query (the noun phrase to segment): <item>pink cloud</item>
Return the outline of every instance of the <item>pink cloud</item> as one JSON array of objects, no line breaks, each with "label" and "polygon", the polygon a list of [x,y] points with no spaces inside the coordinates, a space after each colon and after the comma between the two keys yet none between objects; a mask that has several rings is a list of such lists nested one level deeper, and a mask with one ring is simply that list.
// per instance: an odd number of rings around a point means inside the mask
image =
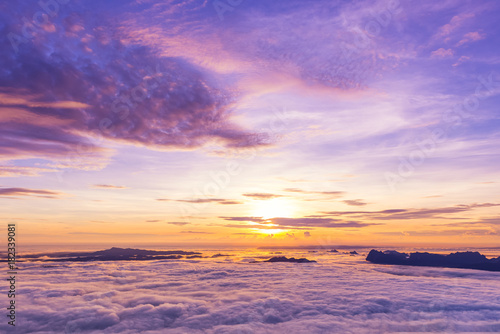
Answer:
[{"label": "pink cloud", "polygon": [[472,42],[473,42],[484,39],[485,38],[485,34],[481,34],[480,32],[470,32],[466,34],[465,34],[462,40],[461,39],[457,45],[458,46],[460,46],[467,43]]},{"label": "pink cloud", "polygon": [[433,57],[444,58],[453,56],[454,52],[452,51],[454,50],[441,48],[437,50],[436,50],[431,53],[431,57]]},{"label": "pink cloud", "polygon": [[0,177],[6,177],[29,176],[37,176],[44,172],[55,172],[56,170],[54,169],[38,167],[15,166],[0,166]]},{"label": "pink cloud", "polygon": [[438,33],[437,36],[440,37],[446,37],[456,30],[462,25],[464,21],[475,16],[473,13],[465,13],[454,16],[449,23],[444,25],[440,28]]},{"label": "pink cloud", "polygon": [[451,66],[457,66],[470,59],[470,57],[466,56],[461,56],[456,63]]}]

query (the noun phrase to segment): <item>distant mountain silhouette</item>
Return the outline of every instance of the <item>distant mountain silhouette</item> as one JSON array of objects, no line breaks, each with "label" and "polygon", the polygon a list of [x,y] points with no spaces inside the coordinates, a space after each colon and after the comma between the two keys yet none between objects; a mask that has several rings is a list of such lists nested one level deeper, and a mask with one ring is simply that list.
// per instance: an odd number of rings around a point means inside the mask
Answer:
[{"label": "distant mountain silhouette", "polygon": [[318,262],[314,260],[309,260],[305,258],[296,259],[292,257],[293,258],[279,257],[273,257],[269,259],[262,262],[288,262],[301,263],[305,263]]},{"label": "distant mountain silhouette", "polygon": [[98,261],[108,261],[131,260],[148,260],[171,259],[177,259],[182,258],[182,255],[202,255],[198,252],[174,251],[160,251],[113,247],[109,249],[92,252],[62,252],[42,254],[26,255],[22,257],[25,259],[37,259],[43,257],[48,257],[51,259],[44,259],[41,261],[52,261],[56,262],[69,261],[77,262]]},{"label": "distant mountain silhouette", "polygon": [[389,250],[383,252],[372,249],[365,260],[373,263],[380,264],[404,265],[417,266],[445,267],[452,268],[473,269],[493,271],[500,271],[500,257],[492,259],[488,259],[483,255],[478,252],[457,252],[446,255],[429,253],[427,252],[418,252],[407,254]]}]

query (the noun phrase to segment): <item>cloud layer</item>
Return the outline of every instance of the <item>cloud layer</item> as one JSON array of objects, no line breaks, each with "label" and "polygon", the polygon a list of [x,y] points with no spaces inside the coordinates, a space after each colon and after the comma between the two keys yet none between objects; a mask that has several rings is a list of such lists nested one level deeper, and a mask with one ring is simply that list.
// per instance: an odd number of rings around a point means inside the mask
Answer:
[{"label": "cloud layer", "polygon": [[[50,333],[73,332],[96,333],[211,333],[333,333],[442,332],[483,332],[498,331],[500,314],[499,273],[469,270],[386,266],[367,263],[362,256],[332,253],[291,253],[284,251],[284,256],[315,258],[319,263],[311,264],[277,263],[247,263],[253,258],[270,258],[270,254],[264,252],[234,253],[230,257],[195,260],[165,260],[146,262],[106,262],[62,264],[32,263],[23,265],[23,284],[19,286],[17,327],[18,333]],[[0,328],[7,331],[6,322],[1,322]],[[3,286],[0,292],[7,293]]]}]

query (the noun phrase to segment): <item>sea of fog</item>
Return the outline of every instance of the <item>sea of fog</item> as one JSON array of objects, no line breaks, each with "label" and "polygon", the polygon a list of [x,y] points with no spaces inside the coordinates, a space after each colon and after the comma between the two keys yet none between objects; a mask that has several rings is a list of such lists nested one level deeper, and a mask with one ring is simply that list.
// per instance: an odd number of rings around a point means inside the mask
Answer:
[{"label": "sea of fog", "polygon": [[[170,260],[90,262],[38,262],[20,263],[16,283],[16,333],[219,333],[305,333],[393,333],[436,332],[454,333],[467,332],[500,332],[500,272],[493,272],[464,269],[376,265],[364,260],[369,249],[357,249],[359,255],[352,255],[343,249],[336,253],[302,250],[201,250],[205,258]],[[318,261],[316,263],[258,263],[273,256],[302,257]],[[10,331],[5,315],[0,327],[0,332]],[[499,250],[482,250],[488,256],[498,256]],[[7,284],[2,284],[0,294],[7,296]],[[227,255],[212,258],[217,253]]]}]

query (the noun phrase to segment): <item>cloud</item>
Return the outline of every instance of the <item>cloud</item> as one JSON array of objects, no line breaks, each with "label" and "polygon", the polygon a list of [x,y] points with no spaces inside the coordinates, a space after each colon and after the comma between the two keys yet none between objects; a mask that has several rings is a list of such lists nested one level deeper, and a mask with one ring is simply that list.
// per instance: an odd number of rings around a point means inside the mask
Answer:
[{"label": "cloud", "polygon": [[21,188],[14,187],[12,188],[0,188],[0,197],[17,198],[16,196],[26,196],[44,198],[49,198],[54,199],[66,195],[63,193],[50,190],[35,189]]},{"label": "cloud", "polygon": [[192,203],[205,203],[218,202],[222,202],[226,201],[225,199],[211,198],[203,198],[201,199],[180,200],[175,200],[179,202]]},{"label": "cloud", "polygon": [[[195,63],[210,66],[213,71],[225,73],[243,71],[256,73],[257,77],[265,73],[273,73],[275,78],[283,78],[289,82],[296,82],[306,87],[314,85],[342,90],[354,90],[362,88],[367,80],[388,63],[390,57],[373,57],[376,47],[376,40],[371,40],[360,47],[354,40],[363,38],[357,26],[366,24],[371,18],[369,10],[378,10],[379,4],[364,3],[363,8],[349,3],[342,4],[323,1],[305,4],[299,1],[292,1],[286,6],[279,2],[253,1],[247,10],[232,10],[233,6],[228,6],[231,18],[221,24],[213,21],[214,8],[210,5],[203,6],[159,4],[144,11],[144,15],[129,15],[126,21],[120,26],[120,31],[133,42],[140,42],[167,54],[183,54]],[[326,12],[332,14],[327,16],[315,15],[315,20],[311,21],[311,15]],[[186,33],[183,35],[170,33],[169,29]],[[242,31],[246,37],[244,41],[238,38]],[[323,31],[323,34],[312,34],[311,31]]]},{"label": "cloud", "polygon": [[437,37],[442,38],[446,41],[448,40],[450,35],[460,28],[467,20],[473,18],[476,14],[468,12],[470,13],[461,13],[457,15],[453,16],[449,23],[446,24],[439,28],[437,35]]},{"label": "cloud", "polygon": [[164,199],[160,198],[155,200],[160,201],[175,201],[179,202],[197,204],[212,203],[216,203],[226,205],[237,205],[242,204],[244,203],[238,201],[225,199],[217,198],[202,198],[192,199],[180,200]]},{"label": "cloud", "polygon": [[262,218],[264,217],[232,217],[220,216],[219,218],[226,220],[234,221],[253,222],[263,222],[266,220]]},{"label": "cloud", "polygon": [[264,200],[276,198],[281,197],[283,197],[283,195],[274,194],[268,193],[246,193],[242,195],[253,199]]},{"label": "cloud", "polygon": [[455,222],[442,224],[432,224],[432,226],[462,226],[469,227],[472,225],[480,225],[496,227],[496,225],[500,225],[500,216],[496,216],[498,217],[489,217],[481,218],[477,220],[471,220],[459,222]]},{"label": "cloud", "polygon": [[218,202],[219,204],[228,205],[239,205],[244,203],[242,202],[231,200],[224,200],[226,201],[222,201]]},{"label": "cloud", "polygon": [[311,237],[311,235],[309,231],[305,231],[304,233],[304,237],[307,238]]},{"label": "cloud", "polygon": [[229,228],[240,228],[249,229],[268,230],[283,229],[304,230],[309,230],[312,228],[308,227],[300,227],[284,226],[280,226],[273,224],[224,224],[226,225],[221,225],[221,226]]},{"label": "cloud", "polygon": [[472,229],[457,229],[435,230],[407,230],[400,232],[375,232],[375,234],[387,235],[404,236],[437,236],[435,235],[444,236],[481,236],[496,235],[500,235],[500,231],[493,230],[489,229]]},{"label": "cloud", "polygon": [[0,166],[0,177],[7,177],[30,176],[38,176],[42,173],[49,172],[54,172],[57,170],[50,168],[40,167],[18,166]]},{"label": "cloud", "polygon": [[[13,47],[8,38],[1,39],[0,66],[11,70],[0,74],[0,157],[9,160],[31,157],[42,157],[60,162],[67,161],[69,167],[81,167],[67,157],[78,157],[100,168],[107,162],[110,152],[105,146],[106,140],[160,150],[195,149],[213,141],[227,148],[243,148],[269,145],[269,139],[263,134],[247,130],[230,121],[236,97],[230,86],[215,78],[212,73],[180,56],[162,56],[147,46],[131,43],[124,38],[108,18],[79,11],[76,4],[70,3],[51,20],[53,31],[37,30],[36,37]],[[9,32],[21,35],[22,17],[33,17],[32,8],[19,4],[9,4],[2,15],[1,36],[9,36]],[[122,4],[123,8],[134,5]]]},{"label": "cloud", "polygon": [[194,203],[198,204],[203,203],[211,203],[215,202],[215,203],[228,205],[239,204],[243,204],[240,202],[231,200],[215,198],[204,198],[200,199],[181,200],[177,200],[177,202]]},{"label": "cloud", "polygon": [[190,223],[184,222],[167,222],[167,224],[170,224],[180,226],[188,225]]},{"label": "cloud", "polygon": [[138,232],[130,233],[110,232],[93,232],[79,231],[76,231],[72,232],[68,232],[68,234],[81,235],[90,235],[105,236],[109,236],[111,239],[114,235],[115,237],[124,236],[135,236],[133,235],[148,236],[153,237],[158,236],[158,234],[152,233],[136,233]]},{"label": "cloud", "polygon": [[326,218],[271,218],[270,220],[273,224],[277,224],[281,227],[311,227],[334,228],[359,228],[374,225],[381,225],[377,223],[366,223],[354,221],[340,221],[336,219]]},{"label": "cloud", "polygon": [[92,186],[92,188],[101,189],[128,189],[128,187],[122,186],[113,185],[107,184],[96,184]]},{"label": "cloud", "polygon": [[458,46],[464,45],[464,44],[473,42],[484,39],[487,36],[483,33],[477,32],[470,32],[466,34],[465,34],[462,40],[459,41],[457,45]]},{"label": "cloud", "polygon": [[401,220],[412,219],[435,218],[440,218],[444,219],[449,217],[443,216],[443,215],[467,212],[477,208],[499,206],[500,204],[494,203],[475,203],[468,205],[458,205],[450,207],[435,208],[431,209],[426,208],[418,209],[390,209],[378,211],[339,211],[321,212],[325,215],[330,216],[340,217],[344,216],[353,217],[360,219],[387,220]]},{"label": "cloud", "polygon": [[182,231],[179,233],[195,234],[213,234],[212,232],[198,231],[194,231],[188,230],[190,231]]},{"label": "cloud", "polygon": [[366,203],[360,199],[355,199],[357,200],[343,200],[344,203],[351,206],[364,206],[368,204]]},{"label": "cloud", "polygon": [[319,195],[332,198],[337,198],[341,197],[346,194],[345,193],[344,191],[307,191],[302,189],[296,188],[286,188],[282,190],[288,192],[299,193],[309,195]]},{"label": "cloud", "polygon": [[234,224],[224,225],[225,227],[246,228],[273,229],[279,228],[284,229],[302,229],[319,227],[324,228],[359,228],[374,225],[381,225],[377,223],[364,223],[353,221],[343,221],[339,219],[306,217],[304,218],[289,218],[279,217],[264,219],[261,217],[218,217],[226,220],[233,221],[248,222],[255,223],[253,224],[244,224],[238,225]]},{"label": "cloud", "polygon": [[458,61],[451,66],[457,66],[471,59],[469,56],[462,56],[457,60]]},{"label": "cloud", "polygon": [[453,50],[449,49],[440,48],[436,50],[431,52],[431,57],[440,58],[447,58],[453,56],[454,53]]}]

